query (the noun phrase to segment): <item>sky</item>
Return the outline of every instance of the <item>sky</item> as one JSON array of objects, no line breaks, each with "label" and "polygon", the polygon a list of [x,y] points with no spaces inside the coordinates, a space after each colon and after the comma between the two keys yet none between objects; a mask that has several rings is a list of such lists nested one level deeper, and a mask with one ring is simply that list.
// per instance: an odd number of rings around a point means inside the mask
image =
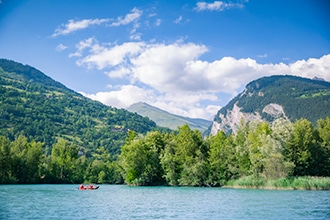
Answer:
[{"label": "sky", "polygon": [[217,111],[245,89],[246,84],[261,77],[273,75],[293,75],[311,78],[318,77],[330,81],[330,0],[228,0],[218,1],[168,0],[92,0],[0,0],[0,57],[33,66],[60,83],[92,99],[97,100],[107,105],[119,108],[126,108],[137,102],[144,102],[172,113],[188,117],[212,120]]}]

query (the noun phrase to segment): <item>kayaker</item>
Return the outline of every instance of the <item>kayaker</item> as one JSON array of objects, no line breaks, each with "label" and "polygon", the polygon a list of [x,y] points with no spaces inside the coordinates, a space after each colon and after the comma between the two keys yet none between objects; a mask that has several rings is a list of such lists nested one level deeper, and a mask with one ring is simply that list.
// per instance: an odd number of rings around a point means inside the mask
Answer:
[{"label": "kayaker", "polygon": [[79,188],[81,190],[85,189],[84,188],[83,184],[81,184]]}]

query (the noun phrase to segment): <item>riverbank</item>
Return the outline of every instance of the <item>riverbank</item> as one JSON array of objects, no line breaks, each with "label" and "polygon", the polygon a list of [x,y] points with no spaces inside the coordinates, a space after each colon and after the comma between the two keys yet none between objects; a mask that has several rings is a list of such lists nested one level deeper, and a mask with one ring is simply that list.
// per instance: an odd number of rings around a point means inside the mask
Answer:
[{"label": "riverbank", "polygon": [[330,177],[297,177],[283,178],[272,180],[268,180],[261,178],[256,178],[252,176],[248,176],[235,180],[230,181],[222,188],[244,188],[259,189],[282,190],[330,190]]}]

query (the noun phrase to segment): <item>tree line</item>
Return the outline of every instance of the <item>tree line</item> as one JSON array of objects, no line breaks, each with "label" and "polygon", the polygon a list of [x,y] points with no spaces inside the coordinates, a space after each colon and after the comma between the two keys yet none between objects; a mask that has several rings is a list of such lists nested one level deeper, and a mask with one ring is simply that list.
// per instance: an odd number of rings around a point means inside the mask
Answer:
[{"label": "tree line", "polygon": [[18,136],[13,142],[4,136],[0,136],[0,183],[83,183],[81,182],[139,185],[205,186],[223,186],[229,181],[249,176],[266,179],[275,179],[287,177],[308,176],[330,176],[330,117],[318,120],[316,128],[306,119],[300,119],[293,123],[287,120],[279,119],[272,123],[262,122],[241,123],[237,133],[227,135],[221,131],[204,139],[199,130],[191,130],[188,125],[184,125],[174,132],[151,131],[144,135],[132,131],[128,131],[126,140],[119,155],[111,155],[105,146],[98,147],[89,157],[76,145],[60,138],[49,148],[41,142],[29,141],[25,136]]},{"label": "tree line", "polygon": [[50,148],[46,146],[42,142],[30,141],[24,136],[20,135],[12,142],[6,137],[0,135],[0,183],[47,183],[81,183],[85,182],[102,183],[123,183],[119,169],[111,157],[109,152],[103,147],[98,148],[92,155],[86,156],[78,146],[63,139],[58,139],[56,143]]}]

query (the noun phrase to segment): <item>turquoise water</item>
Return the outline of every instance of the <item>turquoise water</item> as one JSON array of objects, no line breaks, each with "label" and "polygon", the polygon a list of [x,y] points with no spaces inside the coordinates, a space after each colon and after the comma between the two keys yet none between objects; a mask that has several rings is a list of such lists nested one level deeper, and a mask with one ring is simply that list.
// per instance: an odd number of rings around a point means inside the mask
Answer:
[{"label": "turquoise water", "polygon": [[0,219],[117,219],[203,219],[207,220],[214,219],[330,219],[330,191],[293,191],[232,189],[210,188],[178,187],[132,187],[121,185],[101,185],[98,190],[88,191],[81,191],[77,190],[78,185],[0,185]]}]

